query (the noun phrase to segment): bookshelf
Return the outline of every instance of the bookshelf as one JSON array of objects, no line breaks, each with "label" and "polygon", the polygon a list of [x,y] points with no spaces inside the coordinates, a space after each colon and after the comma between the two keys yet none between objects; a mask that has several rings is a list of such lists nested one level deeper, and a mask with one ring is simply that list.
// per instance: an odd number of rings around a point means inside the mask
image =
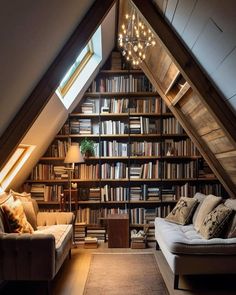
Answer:
[{"label": "bookshelf", "polygon": [[224,193],[222,187],[210,170],[196,148],[143,73],[139,70],[101,70],[87,91],[79,104],[69,116],[63,127],[49,147],[46,153],[33,170],[27,182],[31,187],[32,194],[38,201],[41,206],[60,203],[62,194],[68,183],[63,161],[70,142],[79,142],[86,137],[92,139],[95,144],[95,155],[86,159],[85,163],[76,165],[72,181],[77,183],[78,189],[83,188],[87,193],[87,198],[79,199],[77,217],[77,222],[89,225],[96,225],[104,218],[111,214],[124,213],[129,214],[130,228],[142,228],[145,224],[149,224],[148,240],[153,241],[153,221],[156,216],[166,216],[173,207],[180,196],[192,196],[198,191],[220,195]]}]

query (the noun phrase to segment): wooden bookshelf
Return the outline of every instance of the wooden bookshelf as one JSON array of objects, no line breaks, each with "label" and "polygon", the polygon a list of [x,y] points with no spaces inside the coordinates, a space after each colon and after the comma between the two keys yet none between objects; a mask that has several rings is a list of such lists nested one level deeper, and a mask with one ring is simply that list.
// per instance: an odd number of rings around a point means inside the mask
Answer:
[{"label": "wooden bookshelf", "polygon": [[[192,196],[198,191],[205,193],[222,194],[223,189],[213,174],[209,170],[198,151],[189,138],[145,76],[140,70],[101,70],[81,100],[79,104],[70,115],[46,153],[34,169],[27,183],[40,195],[37,199],[40,206],[59,205],[59,200],[50,200],[50,194],[44,202],[42,195],[43,187],[50,191],[50,186],[55,186],[52,191],[54,198],[57,191],[63,193],[63,189],[68,188],[68,179],[58,179],[52,175],[52,180],[37,176],[43,174],[41,169],[50,170],[52,174],[63,175],[64,160],[68,144],[73,141],[79,142],[85,137],[93,140],[96,145],[95,155],[85,160],[85,164],[77,164],[71,181],[77,183],[78,188],[85,188],[88,195],[86,200],[79,199],[78,206],[77,222],[82,222],[86,224],[97,224],[110,214],[128,213],[130,217],[130,225],[135,228],[140,228],[146,224],[152,229],[155,216],[166,216],[173,207],[180,196]],[[173,84],[169,85],[166,93],[170,100],[179,99],[176,95],[184,82],[181,74],[177,73]],[[129,90],[125,92],[119,83],[123,83]],[[114,83],[114,91],[110,90]],[[105,89],[107,83],[109,92]],[[187,89],[185,84],[183,92]],[[128,82],[133,87],[128,87]],[[136,86],[140,90],[135,90]],[[139,175],[140,170],[143,174]],[[176,173],[175,177],[171,176]]]}]

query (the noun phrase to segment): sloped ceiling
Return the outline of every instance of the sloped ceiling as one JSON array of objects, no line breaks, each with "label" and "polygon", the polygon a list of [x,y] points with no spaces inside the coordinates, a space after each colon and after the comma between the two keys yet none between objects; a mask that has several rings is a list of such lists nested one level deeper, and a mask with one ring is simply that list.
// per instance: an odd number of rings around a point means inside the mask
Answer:
[{"label": "sloped ceiling", "polygon": [[44,74],[61,49],[93,3],[93,0],[79,1],[81,0],[48,0],[33,1],[29,0],[13,1],[1,0],[0,19],[0,38],[1,42],[0,51],[0,108],[1,112],[0,119],[0,135],[2,134],[40,79]]}]

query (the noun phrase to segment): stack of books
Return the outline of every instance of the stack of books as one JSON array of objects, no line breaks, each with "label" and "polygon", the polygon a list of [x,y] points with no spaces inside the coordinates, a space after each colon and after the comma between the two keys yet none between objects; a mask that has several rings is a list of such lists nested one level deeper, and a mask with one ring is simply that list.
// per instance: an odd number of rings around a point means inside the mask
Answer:
[{"label": "stack of books", "polygon": [[85,237],[84,244],[84,248],[87,249],[93,249],[98,247],[98,239],[95,237]]},{"label": "stack of books", "polygon": [[83,222],[79,223],[75,223],[74,234],[74,239],[75,243],[76,243],[80,244],[78,243],[84,242],[86,233],[86,224]]},{"label": "stack of books", "polygon": [[142,231],[137,232],[136,230],[132,230],[131,233],[131,248],[134,249],[142,249],[146,248],[146,232]]}]

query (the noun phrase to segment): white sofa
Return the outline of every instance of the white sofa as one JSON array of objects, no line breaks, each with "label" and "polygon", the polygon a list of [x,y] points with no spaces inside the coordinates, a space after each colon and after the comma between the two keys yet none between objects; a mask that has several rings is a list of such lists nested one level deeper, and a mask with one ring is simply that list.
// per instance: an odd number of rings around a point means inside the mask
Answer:
[{"label": "white sofa", "polygon": [[[179,275],[214,274],[236,274],[236,238],[213,238],[208,240],[203,238],[195,229],[193,224],[181,225],[167,221],[166,219],[157,217],[155,220],[155,237],[157,245],[157,250],[160,249],[174,274],[174,289],[178,289],[179,279]],[[236,200],[230,203],[235,211]]]}]

